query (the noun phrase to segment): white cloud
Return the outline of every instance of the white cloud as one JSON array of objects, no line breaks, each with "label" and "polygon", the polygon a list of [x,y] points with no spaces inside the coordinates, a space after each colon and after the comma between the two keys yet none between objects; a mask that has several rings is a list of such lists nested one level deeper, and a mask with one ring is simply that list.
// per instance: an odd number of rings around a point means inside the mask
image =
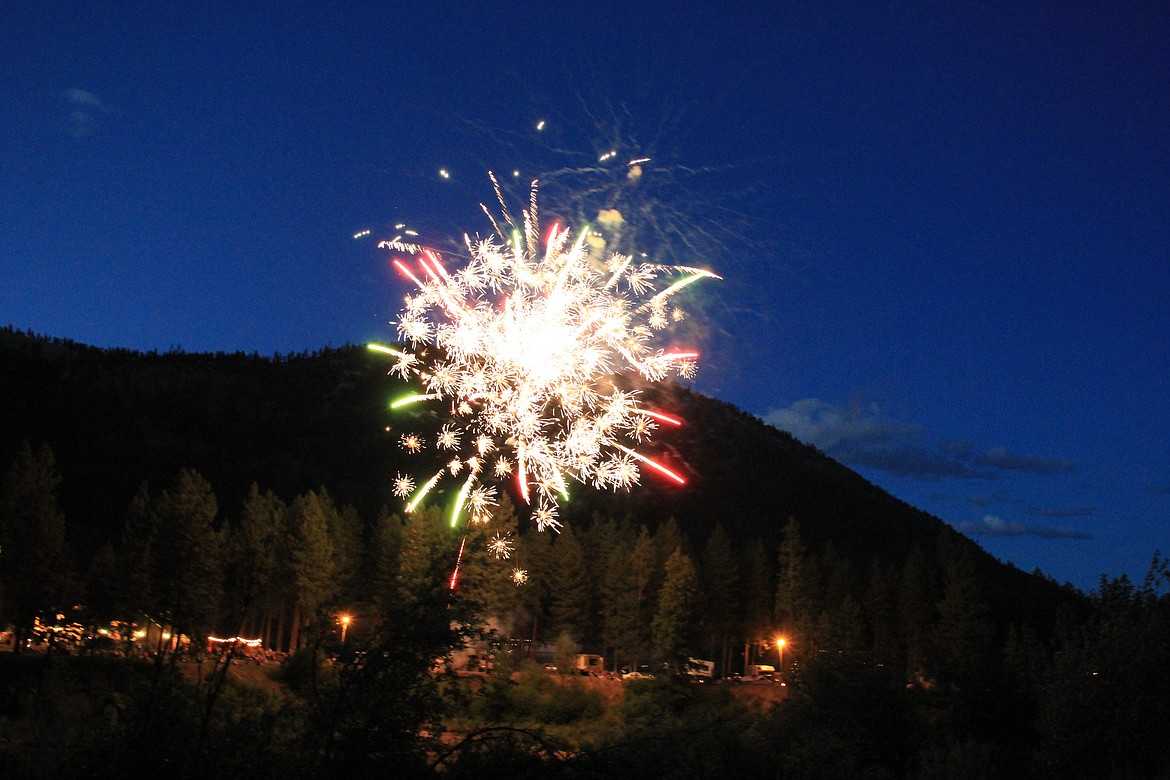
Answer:
[{"label": "white cloud", "polygon": [[1002,473],[1059,474],[1074,470],[1078,465],[1073,461],[1012,452],[1002,447],[995,447],[979,452],[969,443],[930,441],[924,435],[922,426],[885,417],[876,405],[863,406],[859,404],[840,406],[813,398],[796,401],[787,407],[772,409],[763,417],[764,421],[819,449],[847,465],[870,468],[903,476],[927,480],[954,478],[994,479]]},{"label": "white cloud", "polygon": [[1074,461],[1040,456],[1008,452],[1004,447],[993,447],[974,459],[977,463],[999,469],[1025,473],[1042,474],[1066,473],[1076,469],[1077,465]]},{"label": "white cloud", "polygon": [[1087,533],[1071,527],[1054,528],[1020,523],[1015,521],[1007,521],[990,514],[977,521],[968,521],[958,524],[957,530],[966,535],[1007,537],[1032,536],[1049,539],[1088,539],[1092,537]]},{"label": "white cloud", "polygon": [[75,87],[71,87],[64,93],[68,104],[71,108],[69,114],[69,134],[76,138],[81,138],[89,135],[94,131],[98,117],[102,114],[109,114],[113,109],[94,93]]},{"label": "white cloud", "polygon": [[763,417],[764,421],[791,434],[802,441],[826,452],[843,445],[855,446],[866,444],[882,445],[916,436],[920,433],[920,427],[883,418],[876,406],[864,410],[859,406],[839,407],[817,399],[803,399],[795,402],[787,408],[772,409]]}]

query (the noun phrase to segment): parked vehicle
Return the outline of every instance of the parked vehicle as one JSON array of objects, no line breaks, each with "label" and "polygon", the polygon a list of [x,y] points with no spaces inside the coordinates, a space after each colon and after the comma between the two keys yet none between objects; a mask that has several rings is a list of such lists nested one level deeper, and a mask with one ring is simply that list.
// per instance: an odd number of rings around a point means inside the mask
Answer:
[{"label": "parked vehicle", "polygon": [[589,654],[578,654],[576,657],[576,669],[583,675],[596,675],[604,672],[604,660],[601,655]]},{"label": "parked vehicle", "polygon": [[714,676],[714,672],[715,662],[710,660],[698,659],[690,656],[687,660],[686,673],[692,679],[699,681],[706,681],[711,680]]},{"label": "parked vehicle", "polygon": [[776,678],[776,671],[774,666],[765,664],[754,664],[748,666],[747,671],[743,678],[744,681],[755,682],[774,682]]}]

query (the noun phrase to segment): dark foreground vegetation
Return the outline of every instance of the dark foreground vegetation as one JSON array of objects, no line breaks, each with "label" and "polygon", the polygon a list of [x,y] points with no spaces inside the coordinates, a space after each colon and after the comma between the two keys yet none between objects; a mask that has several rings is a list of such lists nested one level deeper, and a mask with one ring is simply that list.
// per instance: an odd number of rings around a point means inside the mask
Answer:
[{"label": "dark foreground vegetation", "polygon": [[896,778],[1159,778],[1167,774],[1165,665],[1166,609],[1146,602],[1141,592],[1115,590],[1094,602],[1091,619],[1029,678],[1021,668],[978,691],[908,689],[900,675],[827,656],[809,662],[784,701],[765,708],[740,695],[750,683],[697,684],[675,677],[620,683],[617,695],[600,692],[581,677],[560,677],[534,665],[521,665],[514,673],[505,662],[486,678],[431,672],[418,633],[384,637],[384,655],[326,663],[308,649],[263,674],[247,666],[220,679],[210,663],[199,677],[193,663],[160,666],[150,661],[62,655],[0,655],[3,710],[0,714],[0,770],[6,778],[134,777],[159,773],[169,777],[326,778],[338,777],[687,778],[699,777]]},{"label": "dark foreground vegetation", "polygon": [[[688,489],[669,493],[651,484],[627,496],[573,495],[561,534],[536,534],[505,493],[489,525],[453,528],[439,510],[452,496],[437,490],[434,505],[406,516],[388,490],[395,472],[411,470],[394,444],[403,421],[385,415],[385,370],[357,348],[276,360],[247,356],[144,355],[102,351],[6,331],[0,335],[1,384],[8,403],[0,413],[0,628],[10,645],[0,655],[0,777],[442,777],[1153,778],[1170,776],[1170,566],[1156,554],[1145,582],[1105,577],[1090,595],[999,563],[944,524],[891,498],[832,461],[733,409],[669,386],[660,398],[689,421],[685,434],[663,438],[661,455],[693,474]],[[565,673],[579,651],[603,657],[605,674],[644,668],[655,678],[623,682]],[[687,657],[710,659],[718,681],[696,683],[685,673]],[[777,682],[730,682],[765,663],[777,666]],[[513,542],[507,561],[490,554],[496,534]],[[436,421],[418,411],[408,425],[426,432]],[[561,669],[552,675],[533,659],[541,652]]]}]

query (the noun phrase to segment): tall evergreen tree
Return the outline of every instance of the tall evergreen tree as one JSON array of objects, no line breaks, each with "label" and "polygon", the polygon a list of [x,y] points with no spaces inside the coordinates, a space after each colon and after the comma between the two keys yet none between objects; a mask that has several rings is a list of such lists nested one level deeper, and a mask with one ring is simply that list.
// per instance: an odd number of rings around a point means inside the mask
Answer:
[{"label": "tall evergreen tree", "polygon": [[329,533],[330,523],[329,514],[334,511],[330,501],[323,502],[315,491],[310,491],[295,498],[289,508],[292,577],[295,588],[294,617],[292,625],[292,644],[295,649],[304,646],[305,639],[301,632],[310,625],[321,625],[319,610],[336,595],[335,560],[333,543]]},{"label": "tall evergreen tree", "polygon": [[17,648],[21,648],[38,612],[59,607],[73,578],[65,537],[65,518],[57,506],[56,490],[60,481],[53,455],[49,447],[43,443],[35,452],[26,441],[5,474],[0,487],[0,602],[4,615],[17,629]]},{"label": "tall evergreen tree", "polygon": [[119,610],[119,579],[116,554],[113,545],[107,541],[98,547],[91,560],[86,572],[84,585],[86,614],[91,632],[96,632],[97,628],[121,617]]},{"label": "tall evergreen tree", "polygon": [[117,548],[119,577],[118,600],[118,609],[126,618],[153,611],[154,600],[153,581],[155,540],[158,530],[158,522],[148,484],[144,482],[139,485],[126,511]]},{"label": "tall evergreen tree", "polygon": [[721,523],[716,523],[703,551],[701,580],[702,584],[703,604],[702,614],[706,617],[707,635],[707,657],[719,660],[720,673],[725,674],[730,664],[731,639],[739,619],[740,594],[740,575],[738,563],[729,538]]},{"label": "tall evergreen tree", "polygon": [[586,568],[583,550],[572,526],[566,523],[552,545],[551,568],[549,573],[550,591],[550,605],[549,612],[551,636],[567,633],[576,642],[584,641],[590,620],[590,607],[592,599],[591,586]]},{"label": "tall evergreen tree", "polygon": [[361,572],[363,540],[363,524],[360,516],[354,506],[346,504],[340,507],[335,507],[325,488],[321,487],[318,492],[326,516],[329,534],[333,549],[333,568],[337,598],[348,601],[356,601],[358,581]]},{"label": "tall evergreen tree", "polygon": [[[467,607],[483,615],[487,625],[506,636],[512,635],[517,610],[515,586],[511,578],[518,526],[514,505],[505,495],[497,506],[492,508],[487,522],[470,522],[462,529],[460,543],[463,549],[459,579],[460,595]],[[511,551],[493,547],[497,541],[511,543]]]},{"label": "tall evergreen tree", "polygon": [[232,600],[230,617],[241,629],[247,620],[254,624],[250,634],[261,633],[258,623],[271,599],[270,591],[277,571],[279,538],[283,528],[283,514],[286,510],[284,503],[270,491],[261,493],[257,484],[252,482],[237,522],[230,529],[227,548],[228,575]]},{"label": "tall evergreen tree", "polygon": [[404,524],[399,559],[395,605],[408,611],[422,604],[448,599],[458,554],[459,538],[452,531],[437,507],[427,506],[411,513]]},{"label": "tall evergreen tree", "polygon": [[691,628],[694,622],[698,580],[694,564],[688,555],[679,547],[666,562],[664,582],[659,595],[657,610],[652,623],[652,640],[655,657],[669,664],[674,670],[684,670],[687,655],[692,652]]},{"label": "tall evergreen tree", "polygon": [[648,658],[651,652],[651,627],[657,601],[654,584],[661,577],[656,545],[645,526],[641,526],[636,540],[631,550],[629,562],[631,577],[629,586],[636,596],[636,624],[637,628],[636,661]]},{"label": "tall evergreen tree", "polygon": [[655,550],[655,563],[654,570],[656,575],[652,581],[651,587],[655,593],[661,588],[665,574],[665,564],[677,549],[681,549],[694,560],[693,554],[689,541],[682,532],[677,521],[674,517],[670,517],[659,525],[653,535]]},{"label": "tall evergreen tree", "polygon": [[[750,544],[745,557],[744,578],[744,589],[742,635],[745,643],[743,663],[745,667],[753,662],[754,648],[773,636],[775,628],[773,613],[774,607],[772,570],[769,564],[769,556],[762,543],[757,539]],[[793,641],[789,634],[789,642]]]},{"label": "tall evergreen tree", "polygon": [[866,592],[865,606],[873,652],[879,661],[889,662],[893,660],[897,651],[897,630],[896,597],[894,583],[888,571],[876,560],[871,563],[869,580]]},{"label": "tall evergreen tree", "polygon": [[526,635],[535,641],[544,634],[547,606],[550,600],[552,560],[552,539],[555,534],[548,532],[540,532],[529,526],[518,538],[515,559],[516,566],[526,571],[528,579],[516,592],[517,604],[525,613],[524,617],[517,616],[517,631],[521,624],[527,623]]},{"label": "tall evergreen tree", "polygon": [[939,546],[943,576],[943,596],[937,603],[938,621],[932,633],[938,675],[942,681],[960,687],[975,685],[986,679],[994,663],[996,642],[989,618],[989,609],[981,591],[970,549],[957,538],[944,537]]},{"label": "tall evergreen tree", "polygon": [[847,558],[838,553],[835,545],[830,539],[821,555],[812,560],[806,585],[815,588],[815,595],[809,594],[808,599],[818,617],[812,639],[818,647],[838,651],[858,651],[862,649],[865,626],[861,605],[854,593],[852,568]]},{"label": "tall evergreen tree", "polygon": [[153,502],[158,525],[153,547],[153,591],[157,617],[171,624],[173,633],[183,633],[201,643],[212,630],[222,592],[223,576],[221,541],[215,526],[218,505],[210,484],[194,470],[186,469],[181,471],[174,484]]},{"label": "tall evergreen tree", "polygon": [[615,671],[620,670],[623,664],[633,667],[640,644],[639,630],[638,595],[633,581],[634,573],[631,564],[631,550],[626,544],[618,543],[610,546],[605,562],[604,571],[601,581],[602,617],[602,645],[607,654],[611,652]]},{"label": "tall evergreen tree", "polygon": [[900,633],[904,646],[907,679],[920,682],[924,680],[930,661],[930,627],[934,620],[934,610],[930,602],[928,578],[925,558],[921,546],[915,545],[911,550],[903,567],[898,596],[898,611],[901,628]]},{"label": "tall evergreen tree", "polygon": [[389,614],[391,605],[397,596],[397,580],[403,541],[403,520],[399,515],[390,513],[384,506],[380,512],[374,528],[373,535],[370,587],[365,595],[381,615]]},{"label": "tall evergreen tree", "polygon": [[800,648],[800,652],[812,652],[816,643],[812,595],[815,591],[815,583],[811,582],[816,573],[809,564],[807,551],[801,539],[799,523],[791,516],[785,526],[778,554],[777,581],[775,603],[776,626],[785,636],[797,638],[796,647]]}]

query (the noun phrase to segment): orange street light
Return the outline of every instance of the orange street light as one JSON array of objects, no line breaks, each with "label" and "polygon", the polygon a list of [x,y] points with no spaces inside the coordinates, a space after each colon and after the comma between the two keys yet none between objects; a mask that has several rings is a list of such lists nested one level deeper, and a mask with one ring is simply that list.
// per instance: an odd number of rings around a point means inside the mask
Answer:
[{"label": "orange street light", "polygon": [[341,615],[339,619],[341,626],[341,643],[344,644],[346,640],[346,636],[349,625],[351,621],[351,617],[348,615]]},{"label": "orange street light", "polygon": [[783,674],[783,650],[786,644],[786,640],[781,637],[776,637],[775,642],[778,654],[778,667],[781,677]]}]

